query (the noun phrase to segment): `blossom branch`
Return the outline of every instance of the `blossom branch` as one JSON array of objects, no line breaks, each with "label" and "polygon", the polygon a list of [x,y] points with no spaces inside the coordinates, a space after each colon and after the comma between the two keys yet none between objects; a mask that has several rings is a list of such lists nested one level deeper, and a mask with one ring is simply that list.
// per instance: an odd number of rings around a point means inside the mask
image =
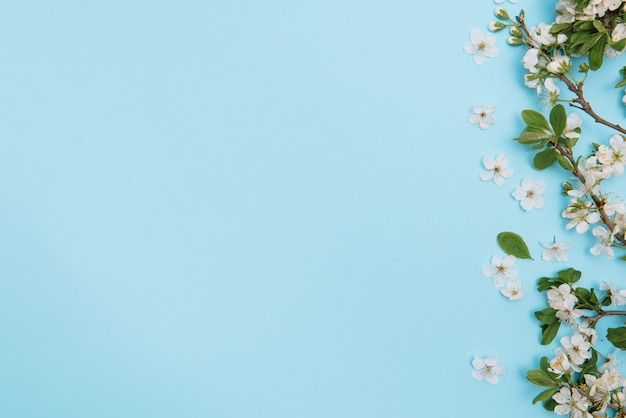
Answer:
[{"label": "blossom branch", "polygon": [[[586,178],[579,170],[571,148],[561,145],[556,140],[553,144],[556,150],[568,160],[571,164],[572,168],[571,172],[584,186],[588,186]],[[589,193],[600,216],[602,221],[609,231],[615,231],[615,225],[604,209],[605,201],[599,196],[593,193]],[[617,241],[619,241],[622,245],[626,246],[626,238],[623,233],[617,232],[614,236]]]}]

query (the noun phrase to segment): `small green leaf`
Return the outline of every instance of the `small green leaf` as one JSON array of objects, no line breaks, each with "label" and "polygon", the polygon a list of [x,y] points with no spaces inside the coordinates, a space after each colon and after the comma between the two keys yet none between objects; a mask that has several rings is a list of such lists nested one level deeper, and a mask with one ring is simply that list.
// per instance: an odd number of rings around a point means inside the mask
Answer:
[{"label": "small green leaf", "polygon": [[551,111],[549,116],[552,127],[556,136],[560,136],[563,132],[566,126],[567,115],[565,108],[562,104],[557,104],[559,105],[554,106]]},{"label": "small green leaf", "polygon": [[619,70],[619,71],[622,77],[622,80],[617,84],[616,84],[615,88],[618,88],[626,86],[626,66]]},{"label": "small green leaf", "polygon": [[553,165],[556,160],[557,156],[557,152],[552,146],[536,154],[533,160],[534,167],[538,170],[543,170]]},{"label": "small green leaf", "polygon": [[599,33],[603,33],[606,32],[606,29],[600,21],[596,20],[592,21],[592,23],[595,28]]},{"label": "small green leaf", "polygon": [[541,345],[548,345],[553,341],[557,334],[561,323],[557,321],[551,324],[542,325],[542,330]]},{"label": "small green leaf", "polygon": [[529,127],[534,128],[545,130],[551,132],[551,128],[546,118],[540,113],[534,110],[523,110],[522,113],[522,117],[525,122]]},{"label": "small green leaf", "polygon": [[557,273],[558,277],[562,280],[563,283],[572,284],[580,280],[582,273],[572,268],[568,268],[560,271]]},{"label": "small green leaf", "polygon": [[626,327],[620,327],[618,328],[609,328],[607,334],[607,339],[617,348],[626,349]]},{"label": "small green leaf", "polygon": [[558,404],[554,399],[550,399],[546,401],[545,401],[543,405],[546,410],[549,411],[553,412],[555,408]]},{"label": "small green leaf", "polygon": [[552,308],[548,308],[538,311],[537,310],[534,314],[537,319],[544,324],[552,324],[556,322],[557,322],[556,314],[556,310]]},{"label": "small green leaf", "polygon": [[560,384],[552,378],[547,372],[538,369],[534,369],[527,372],[527,379],[534,384],[540,386],[557,388]]},{"label": "small green leaf", "polygon": [[558,392],[558,389],[554,388],[552,388],[546,390],[542,392],[533,399],[532,403],[535,404],[539,402],[550,400],[554,394]]},{"label": "small green leaf", "polygon": [[573,171],[573,166],[569,160],[566,157],[559,153],[557,153],[556,157],[557,161],[562,168],[568,171]]},{"label": "small green leaf", "polygon": [[524,132],[518,137],[513,139],[524,144],[531,144],[538,143],[545,140],[552,138],[552,135],[540,132]]},{"label": "small green leaf", "polygon": [[618,51],[622,51],[626,45],[626,38],[624,39],[622,39],[616,42],[611,39],[609,39],[609,45],[614,49]]},{"label": "small green leaf", "polygon": [[532,259],[527,246],[521,236],[515,233],[511,232],[502,232],[498,234],[497,239],[498,244],[503,251],[509,255],[513,255],[518,258],[527,259]]},{"label": "small green leaf", "polygon": [[602,37],[593,45],[589,51],[589,65],[591,70],[594,71],[598,70],[602,65],[604,57],[604,53],[606,44],[606,38]]}]

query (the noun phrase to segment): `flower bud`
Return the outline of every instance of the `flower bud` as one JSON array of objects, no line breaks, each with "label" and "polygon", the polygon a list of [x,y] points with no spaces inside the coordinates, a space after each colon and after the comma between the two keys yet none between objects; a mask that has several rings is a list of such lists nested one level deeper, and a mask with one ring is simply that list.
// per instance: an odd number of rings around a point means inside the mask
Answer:
[{"label": "flower bud", "polygon": [[523,41],[520,38],[511,36],[507,39],[507,43],[513,46],[523,45]]},{"label": "flower bud", "polygon": [[518,37],[522,37],[523,33],[519,26],[511,26],[510,30],[510,34],[513,36]]},{"label": "flower bud", "polygon": [[508,13],[505,8],[501,7],[497,7],[495,11],[495,14],[498,18],[503,19],[509,20],[510,19]]},{"label": "flower bud", "polygon": [[498,21],[493,21],[495,22],[491,22],[488,27],[491,32],[497,32],[505,28],[507,26],[503,23]]}]

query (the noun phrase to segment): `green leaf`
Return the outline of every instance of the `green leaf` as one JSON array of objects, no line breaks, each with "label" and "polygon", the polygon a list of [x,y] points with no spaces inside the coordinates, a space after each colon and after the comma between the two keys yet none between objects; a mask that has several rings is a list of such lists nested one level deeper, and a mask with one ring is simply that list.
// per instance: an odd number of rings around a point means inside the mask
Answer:
[{"label": "green leaf", "polygon": [[538,311],[537,310],[534,314],[537,319],[544,324],[552,324],[556,322],[557,322],[556,314],[556,310],[552,308],[548,308]]},{"label": "green leaf", "polygon": [[558,392],[558,389],[554,388],[552,388],[546,390],[542,392],[533,399],[532,403],[535,404],[539,402],[550,400],[554,394]]},{"label": "green leaf", "polygon": [[542,325],[542,330],[541,345],[548,345],[553,341],[557,334],[561,323],[557,321],[551,324]]},{"label": "green leaf", "polygon": [[546,410],[549,411],[553,412],[555,408],[558,404],[554,399],[550,399],[546,401],[545,401],[543,405]]},{"label": "green leaf", "polygon": [[596,350],[592,348],[591,349],[592,357],[589,359],[584,363],[585,365],[582,369],[580,373],[580,379],[583,380],[585,374],[595,374],[597,371],[597,367],[598,355]]},{"label": "green leaf", "polygon": [[626,45],[626,38],[624,39],[622,39],[616,42],[612,41],[612,39],[609,39],[609,45],[614,49],[618,51],[622,51]]},{"label": "green leaf", "polygon": [[617,348],[626,349],[626,327],[620,327],[618,328],[609,328],[607,334],[607,339]]},{"label": "green leaf", "polygon": [[557,273],[558,277],[562,280],[563,283],[572,284],[580,280],[582,273],[572,268],[568,268],[560,271]]},{"label": "green leaf", "polygon": [[594,71],[598,70],[602,65],[604,57],[604,53],[606,44],[606,38],[602,37],[593,45],[589,51],[589,65],[591,70]]},{"label": "green leaf", "polygon": [[498,244],[503,251],[509,255],[513,255],[518,258],[527,259],[532,259],[527,246],[521,236],[515,233],[511,232],[502,232],[498,234],[497,239]]},{"label": "green leaf", "polygon": [[534,384],[538,386],[557,388],[560,384],[555,380],[546,372],[538,369],[534,369],[527,372],[527,379]]},{"label": "green leaf", "polygon": [[620,257],[620,260],[626,261],[626,255],[624,255]]},{"label": "green leaf", "polygon": [[616,84],[615,88],[620,88],[626,86],[626,66],[619,70],[622,77],[622,80],[618,83]]},{"label": "green leaf", "polygon": [[518,137],[513,139],[517,141],[524,144],[531,144],[538,143],[545,140],[552,138],[552,135],[541,132],[524,132]]},{"label": "green leaf", "polygon": [[543,170],[553,165],[556,160],[557,156],[557,152],[552,146],[536,154],[533,160],[534,167],[538,170]]},{"label": "green leaf", "polygon": [[567,115],[564,105],[559,104],[554,106],[551,111],[549,116],[551,125],[556,136],[560,136],[563,132],[566,126]]},{"label": "green leaf", "polygon": [[546,118],[540,113],[534,110],[523,110],[522,113],[522,117],[525,122],[529,127],[534,128],[545,130],[551,132],[551,128]]},{"label": "green leaf", "polygon": [[559,153],[557,153],[556,157],[557,161],[562,168],[568,171],[573,171],[573,166],[569,160],[566,157]]},{"label": "green leaf", "polygon": [[602,33],[606,32],[606,28],[604,27],[600,21],[594,20],[592,22],[596,30],[600,33]]}]

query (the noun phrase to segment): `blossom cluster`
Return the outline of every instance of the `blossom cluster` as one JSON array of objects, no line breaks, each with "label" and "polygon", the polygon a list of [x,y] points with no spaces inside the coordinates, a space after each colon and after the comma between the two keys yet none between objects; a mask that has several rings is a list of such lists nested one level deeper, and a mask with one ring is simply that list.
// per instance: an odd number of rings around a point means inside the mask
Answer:
[{"label": "blossom cluster", "polygon": [[[562,185],[564,208],[560,211],[565,230],[593,236],[594,242],[588,250],[593,256],[604,255],[615,259],[615,249],[626,249],[626,201],[616,194],[606,191],[609,179],[624,176],[626,160],[626,129],[605,119],[596,112],[583,93],[587,79],[601,68],[605,60],[621,56],[626,50],[626,0],[557,0],[554,21],[527,26],[524,10],[512,19],[502,6],[495,10],[496,20],[487,26],[491,32],[509,31],[508,44],[525,48],[521,61],[524,71],[523,84],[536,92],[542,111],[524,110],[521,117],[526,125],[516,141],[529,147],[533,154],[532,165],[539,171],[554,166],[560,167],[568,174]],[[597,288],[580,286],[581,272],[568,268],[558,272],[555,277],[542,277],[537,282],[537,290],[546,296],[546,308],[534,313],[540,324],[542,346],[557,342],[550,357],[542,357],[538,369],[528,371],[527,380],[546,389],[534,399],[533,403],[542,402],[545,408],[557,414],[573,417],[626,417],[626,379],[619,370],[618,350],[626,350],[626,326],[608,328],[603,336],[597,324],[605,317],[625,317],[626,290],[603,280]],[[517,234],[507,233],[498,243],[507,255],[492,257],[491,263],[481,270],[507,298],[514,300],[522,297],[521,284],[515,263],[518,258],[530,258],[526,245]],[[464,49],[478,65],[497,55],[496,37],[473,29]],[[543,207],[544,183],[525,178],[512,195],[526,211]],[[484,157],[483,163],[487,171],[480,174],[480,178],[500,186],[513,175],[507,156]],[[583,117],[610,128],[612,132],[602,144],[593,143],[583,152],[578,144],[583,132]],[[496,383],[503,368],[497,367],[496,357],[476,358],[472,361],[474,379]],[[544,261],[567,261],[570,245],[555,240],[552,244],[542,241]],[[468,121],[485,130],[495,123],[494,106],[477,106]],[[616,88],[626,87],[626,66],[623,66]],[[613,354],[601,354],[609,344]]]},{"label": "blossom cluster", "polygon": [[[549,307],[534,314],[542,324],[542,344],[549,344],[557,335],[559,328],[562,324],[570,327],[572,333],[561,337],[551,359],[543,357],[539,369],[529,371],[527,377],[532,383],[549,388],[536,397],[534,401],[543,401],[547,407],[559,415],[569,415],[573,417],[607,417],[620,411],[624,412],[626,397],[626,380],[619,370],[621,363],[617,358],[617,351],[605,356],[599,355],[596,324],[603,317],[611,315],[626,315],[624,311],[608,310],[606,308],[626,305],[626,290],[621,290],[605,281],[600,284],[599,289],[604,294],[597,295],[595,289],[587,289],[576,286],[582,274],[574,269],[567,269],[559,272],[556,278],[543,278],[538,281],[538,290],[546,294]],[[622,328],[609,329],[608,339],[614,346],[620,349],[626,348],[623,338],[626,337],[626,329]]]}]

